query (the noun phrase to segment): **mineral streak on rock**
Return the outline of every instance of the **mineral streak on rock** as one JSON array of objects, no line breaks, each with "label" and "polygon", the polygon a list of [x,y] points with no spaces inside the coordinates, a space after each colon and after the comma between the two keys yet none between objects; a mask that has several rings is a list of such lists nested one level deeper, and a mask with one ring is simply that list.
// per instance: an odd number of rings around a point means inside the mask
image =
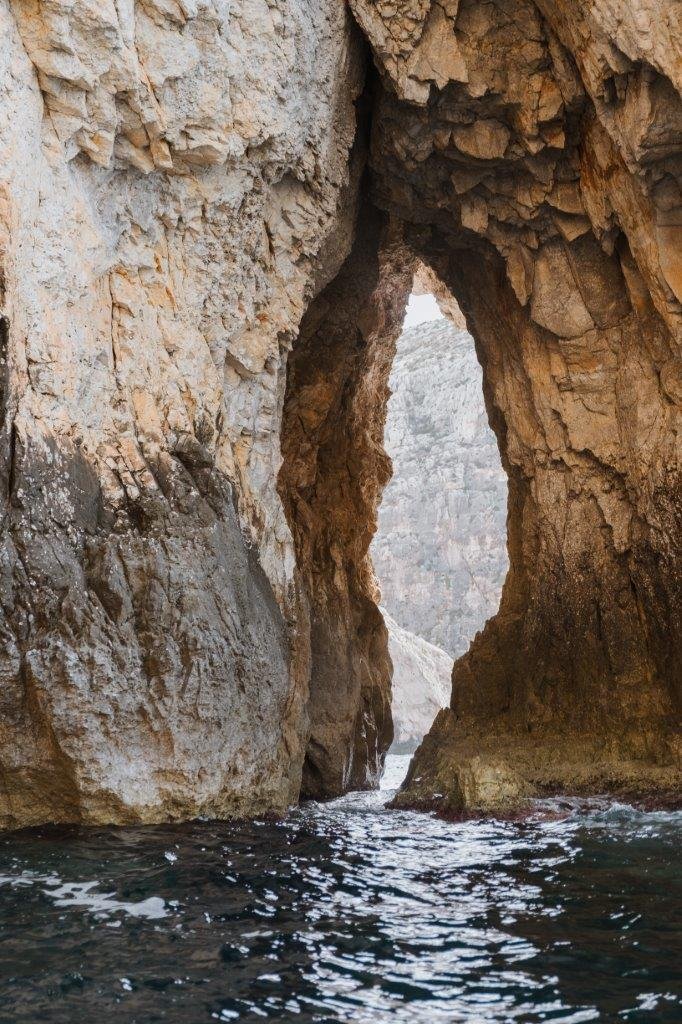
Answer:
[{"label": "mineral streak on rock", "polygon": [[[128,0],[124,3],[0,0],[0,356],[0,472],[2,476],[0,778],[2,823],[13,825],[47,820],[126,821],[283,808],[304,790],[322,795],[373,782],[390,736],[387,636],[374,602],[367,552],[388,464],[380,444],[390,360],[413,260],[422,259],[460,303],[477,346],[488,409],[510,483],[508,576],[499,613],[455,668],[451,709],[438,717],[419,779],[444,793],[436,767],[478,757],[479,775],[489,780],[488,762],[524,787],[642,787],[654,791],[679,781],[682,640],[680,454],[682,275],[680,8],[676,0],[441,0],[351,1],[363,42],[344,5],[326,0]],[[324,424],[296,383],[317,387]],[[371,270],[364,277],[353,255],[364,248]]]}]

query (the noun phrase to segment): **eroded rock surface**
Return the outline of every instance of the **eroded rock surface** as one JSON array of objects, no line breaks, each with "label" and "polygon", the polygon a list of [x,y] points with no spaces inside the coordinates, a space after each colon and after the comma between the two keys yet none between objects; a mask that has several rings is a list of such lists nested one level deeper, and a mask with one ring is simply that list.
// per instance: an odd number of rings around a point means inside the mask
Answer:
[{"label": "eroded rock surface", "polygon": [[371,554],[381,591],[382,602],[399,624],[455,656],[465,653],[476,634],[497,610],[507,569],[506,540],[507,477],[501,466],[497,440],[489,426],[482,393],[482,376],[471,336],[443,319],[412,326],[399,337],[389,383],[391,389],[384,442],[393,464],[393,477],[384,490]]},{"label": "eroded rock surface", "polygon": [[0,0],[0,279],[2,540],[1,559],[1,821],[11,826],[49,819],[126,821],[283,808],[303,791],[325,795],[374,782],[390,737],[387,637],[374,601],[367,552],[388,464],[381,445],[388,370],[415,259],[423,260],[463,308],[483,369],[486,400],[510,482],[509,573],[499,613],[455,668],[452,706],[429,740],[448,757],[421,759],[433,792],[445,792],[435,766],[476,755],[482,778],[488,758],[536,789],[581,785],[661,788],[678,782],[682,626],[680,465],[682,386],[680,8],[676,0],[494,0],[406,0],[350,4],[376,64],[343,5],[325,0],[139,0],[114,3]]},{"label": "eroded rock surface", "polygon": [[283,808],[297,799],[308,734],[309,635],[298,626],[302,598],[296,589],[294,544],[277,491],[286,358],[306,306],[341,266],[351,247],[360,162],[352,156],[365,63],[357,32],[342,5],[326,3],[228,3],[205,0],[79,3],[2,0],[0,72],[0,299],[2,355],[2,460],[0,822],[10,825],[46,820],[143,820]]},{"label": "eroded rock surface", "polygon": [[375,580],[368,551],[376,525],[376,512],[382,489],[390,475],[390,462],[382,446],[389,371],[411,282],[413,261],[402,240],[402,232],[391,230],[384,217],[367,208],[360,210],[356,243],[339,273],[312,303],[301,324],[300,335],[290,357],[282,427],[283,463],[279,478],[280,491],[294,536],[299,590],[303,597],[299,620],[310,636],[310,734],[303,771],[302,795],[319,799],[338,796],[349,788],[368,788],[378,784],[385,752],[391,742],[391,671],[385,624],[376,603]]},{"label": "eroded rock surface", "polygon": [[[377,202],[411,226],[411,241],[457,298],[476,341],[490,416],[510,481],[509,572],[499,613],[455,667],[450,718],[435,727],[434,739],[465,766],[473,756],[504,764],[537,789],[581,786],[632,789],[679,785],[682,636],[680,457],[680,191],[682,109],[679,93],[679,4],[540,1],[375,4],[353,0],[352,7],[372,44],[383,85],[376,103],[372,154]],[[425,744],[413,774],[430,793],[446,792],[451,777],[438,771],[433,744]],[[422,796],[409,784],[404,799],[419,804]]]}]

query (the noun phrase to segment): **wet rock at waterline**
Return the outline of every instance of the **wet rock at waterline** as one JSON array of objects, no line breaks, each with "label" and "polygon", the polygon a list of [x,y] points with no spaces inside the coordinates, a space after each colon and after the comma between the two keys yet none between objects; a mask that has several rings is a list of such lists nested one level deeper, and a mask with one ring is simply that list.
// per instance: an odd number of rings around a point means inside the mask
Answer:
[{"label": "wet rock at waterline", "polygon": [[679,16],[676,2],[536,1],[374,4],[296,3],[50,5],[4,0],[0,5],[0,348],[0,605],[0,813],[5,826],[46,820],[128,821],[280,809],[300,794],[326,796],[376,783],[391,738],[389,638],[377,607],[368,551],[390,466],[382,442],[390,365],[416,263],[425,263],[459,303],[476,344],[488,412],[509,480],[509,573],[497,613],[455,666],[448,728],[437,725],[416,759],[439,793],[436,764],[474,756],[499,766],[530,787],[661,791],[679,785],[682,616],[680,163]]},{"label": "wet rock at waterline", "polygon": [[484,737],[447,707],[440,711],[411,761],[407,776],[392,802],[393,808],[432,811],[446,818],[456,820],[481,817],[524,818],[538,814],[538,801],[550,795],[565,794],[569,796],[588,797],[593,794],[605,794],[640,807],[669,809],[679,807],[682,777],[677,767],[642,757],[625,761],[589,737],[565,736],[563,747],[554,738],[550,746],[545,737],[504,731],[504,724]]},{"label": "wet rock at waterline", "polygon": [[433,810],[446,817],[459,817],[504,816],[521,812],[530,813],[532,807],[529,797],[539,795],[517,772],[506,763],[504,757],[497,758],[490,748],[480,756],[471,750],[468,754],[460,749],[460,739],[451,710],[447,708],[440,710],[411,765],[403,785],[394,798],[392,805],[397,808]]}]

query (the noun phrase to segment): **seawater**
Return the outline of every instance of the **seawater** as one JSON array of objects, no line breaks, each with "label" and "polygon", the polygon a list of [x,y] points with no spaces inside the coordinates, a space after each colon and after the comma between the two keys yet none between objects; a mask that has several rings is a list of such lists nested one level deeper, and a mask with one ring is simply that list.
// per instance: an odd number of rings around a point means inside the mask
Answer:
[{"label": "seawater", "polygon": [[563,802],[552,806],[563,818],[512,823],[484,821],[451,824],[429,816],[389,810],[384,806],[407,769],[407,757],[391,757],[381,792],[350,795],[328,804],[307,804],[283,820],[240,823],[197,822],[178,826],[90,829],[43,829],[4,837],[0,842],[0,1022],[15,1024],[153,1024],[209,1024],[216,1021],[369,1022],[468,1022],[680,1022],[682,1018],[682,889],[679,872],[682,813],[642,813],[626,806]]}]

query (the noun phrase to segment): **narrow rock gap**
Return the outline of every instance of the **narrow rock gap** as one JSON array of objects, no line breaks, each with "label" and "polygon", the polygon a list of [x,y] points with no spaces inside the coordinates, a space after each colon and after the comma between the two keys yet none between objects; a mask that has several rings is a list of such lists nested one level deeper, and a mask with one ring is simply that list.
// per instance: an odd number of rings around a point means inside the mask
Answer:
[{"label": "narrow rock gap", "polygon": [[[324,799],[376,785],[392,740],[402,749],[413,749],[440,709],[450,703],[450,675],[453,663],[497,608],[507,565],[505,553],[506,481],[495,437],[487,422],[495,407],[484,403],[480,359],[453,295],[407,239],[404,224],[378,210],[362,190],[354,246],[338,273],[309,303],[288,361],[281,436],[282,465],[277,483],[296,549],[298,617],[306,626],[298,635],[298,666],[307,681],[308,734],[301,789],[301,798]],[[444,500],[442,520],[431,525],[440,535],[441,552],[425,550],[424,565],[441,558],[436,574],[442,585],[439,599],[448,622],[433,636],[445,649],[430,648],[439,665],[439,698],[427,697],[406,745],[400,713],[392,723],[389,632],[379,607],[379,591],[370,553],[381,495],[391,476],[391,461],[383,447],[391,368],[416,274],[422,284],[429,281],[439,296],[411,300],[410,309],[420,305],[443,311],[434,337],[426,339],[430,363],[420,385],[425,391],[415,417],[427,417],[432,384],[450,391],[439,444],[430,439],[422,470],[429,464],[428,479],[409,479],[416,509],[429,487],[433,505]],[[404,608],[399,626],[418,633],[407,619],[429,615],[436,588],[426,583],[409,611]],[[466,550],[473,521],[485,522],[483,550]],[[482,475],[490,492],[470,501],[465,494],[468,479]],[[455,419],[463,429],[472,411],[465,458],[454,443]],[[462,499],[467,506],[460,534],[452,526]],[[485,450],[484,465],[478,465],[476,443],[480,435]],[[403,569],[407,578],[415,567],[406,559]]]},{"label": "narrow rock gap", "polygon": [[394,737],[391,753],[412,753],[441,709],[450,705],[453,660],[466,652],[472,639],[497,610],[507,568],[506,539],[507,479],[501,464],[497,441],[490,427],[483,397],[481,368],[463,318],[453,299],[445,316],[431,290],[424,267],[415,276],[389,380],[390,394],[384,443],[393,464],[393,475],[383,493],[371,555],[380,592],[381,607],[389,632],[389,649],[393,665],[392,705]]},{"label": "narrow rock gap", "polygon": [[381,491],[390,476],[390,463],[382,447],[388,376],[412,278],[413,254],[403,241],[401,229],[366,201],[359,214],[356,242],[337,276],[313,299],[305,315],[288,364],[281,437],[282,459],[278,486],[296,548],[299,615],[309,626],[309,648],[301,660],[307,662],[309,735],[302,782],[302,796],[317,799],[338,796],[349,788],[361,789],[376,786],[382,770],[384,753],[391,741],[390,672],[385,625],[374,599],[375,581],[368,553]]}]

